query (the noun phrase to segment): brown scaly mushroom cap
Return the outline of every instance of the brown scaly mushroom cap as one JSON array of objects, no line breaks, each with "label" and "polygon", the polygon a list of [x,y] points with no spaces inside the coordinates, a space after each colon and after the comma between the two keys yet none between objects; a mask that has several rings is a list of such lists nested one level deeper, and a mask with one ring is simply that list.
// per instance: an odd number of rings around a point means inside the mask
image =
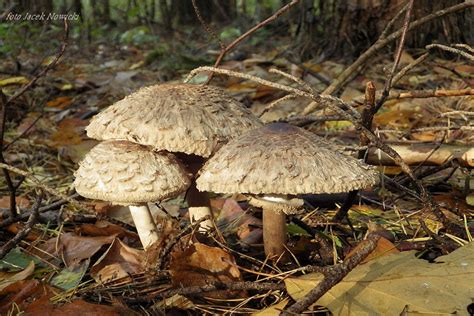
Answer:
[{"label": "brown scaly mushroom cap", "polygon": [[248,110],[243,105],[226,94],[222,89],[210,86],[186,84],[163,84],[143,88],[109,107],[94,117],[86,129],[89,137],[101,140],[120,139],[151,146],[157,150],[167,150],[171,152],[183,152],[187,154],[193,154],[204,157],[208,157],[219,147],[230,139],[239,135],[248,130],[262,126],[260,121]]},{"label": "brown scaly mushroom cap", "polygon": [[226,144],[204,165],[196,182],[198,190],[220,193],[281,194],[302,194],[335,193],[346,192],[375,184],[378,179],[377,173],[373,168],[354,158],[337,152],[334,145],[306,130],[284,123],[273,123],[258,129],[250,131]]},{"label": "brown scaly mushroom cap", "polygon": [[186,190],[190,182],[186,171],[172,154],[151,152],[147,147],[124,141],[105,141],[94,147],[84,158],[75,174],[74,186],[79,194],[88,198],[109,201],[122,205],[138,205],[147,202],[160,201],[178,194]]}]

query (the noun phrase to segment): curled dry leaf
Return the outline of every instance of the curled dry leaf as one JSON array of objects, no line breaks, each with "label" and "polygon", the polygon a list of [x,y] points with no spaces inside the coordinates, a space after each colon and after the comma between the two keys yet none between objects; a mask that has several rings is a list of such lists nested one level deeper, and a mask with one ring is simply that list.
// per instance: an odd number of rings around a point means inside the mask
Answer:
[{"label": "curled dry leaf", "polygon": [[118,239],[115,239],[112,244],[106,252],[90,270],[91,275],[98,283],[106,283],[124,277],[142,272],[145,270],[144,251],[139,250],[129,247]]},{"label": "curled dry leaf", "polygon": [[[222,282],[227,283],[241,280],[241,275],[239,270],[236,266],[235,260],[232,255],[220,248],[212,247],[199,243],[194,243],[183,251],[179,250],[172,253],[170,267],[170,272],[172,279],[172,284],[176,287],[202,286],[214,282]],[[237,291],[216,291],[205,293],[205,296],[216,298],[227,298],[239,295]]]},{"label": "curled dry leaf", "polygon": [[225,230],[235,231],[240,240],[245,243],[250,244],[259,242],[262,238],[262,229],[257,227],[262,227],[262,221],[259,219],[245,212],[235,200],[231,199],[226,199],[223,205],[218,224],[220,227],[225,225]]}]

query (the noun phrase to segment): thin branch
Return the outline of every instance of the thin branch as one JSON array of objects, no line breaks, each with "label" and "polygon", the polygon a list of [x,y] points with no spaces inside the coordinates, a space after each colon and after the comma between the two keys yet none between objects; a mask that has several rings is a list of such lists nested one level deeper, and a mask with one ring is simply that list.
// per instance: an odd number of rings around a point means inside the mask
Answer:
[{"label": "thin branch", "polygon": [[392,87],[392,80],[398,67],[403,49],[406,37],[407,32],[410,24],[410,19],[413,7],[414,0],[410,0],[408,6],[405,17],[399,44],[397,48],[395,60],[391,71],[385,83],[383,91],[382,96],[377,103],[374,109],[374,114],[378,112],[387,98]]},{"label": "thin branch", "polygon": [[425,53],[410,63],[406,66],[401,69],[393,78],[392,82],[392,86],[396,84],[406,73],[421,63],[425,60],[426,60],[429,55],[429,53]]},{"label": "thin branch", "polygon": [[431,44],[424,47],[428,50],[435,49],[433,48],[438,48],[452,53],[457,54],[466,58],[469,60],[474,62],[474,55],[472,55],[459,49],[452,47],[440,44]]},{"label": "thin branch", "polygon": [[202,16],[198,6],[196,2],[196,0],[192,0],[192,4],[196,15],[199,21],[208,34],[214,39],[218,42],[222,52],[223,52],[226,48],[224,44],[215,31],[215,30],[208,25]]},{"label": "thin branch", "polygon": [[370,233],[366,240],[362,241],[359,249],[356,253],[341,264],[334,266],[329,270],[324,270],[324,278],[316,287],[311,290],[302,298],[292,305],[286,308],[280,315],[288,316],[300,314],[313,304],[328,291],[339,282],[374,250],[380,237],[378,234]]},{"label": "thin branch", "polygon": [[29,234],[33,227],[36,223],[39,215],[39,209],[44,193],[40,192],[36,199],[35,204],[33,205],[31,214],[23,229],[22,229],[16,234],[14,238],[11,239],[0,248],[0,260],[13,248],[24,238]]},{"label": "thin branch", "polygon": [[49,193],[54,196],[58,197],[78,207],[83,208],[87,207],[82,203],[50,187],[36,179],[31,173],[4,163],[0,163],[0,168],[2,168],[10,171],[25,177],[31,181],[36,187],[41,189],[45,192]]}]

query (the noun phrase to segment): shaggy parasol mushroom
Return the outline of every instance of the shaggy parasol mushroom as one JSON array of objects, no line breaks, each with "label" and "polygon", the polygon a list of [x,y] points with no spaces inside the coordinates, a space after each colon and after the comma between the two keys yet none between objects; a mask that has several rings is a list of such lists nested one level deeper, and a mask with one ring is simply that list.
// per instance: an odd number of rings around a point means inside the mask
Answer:
[{"label": "shaggy parasol mushroom", "polygon": [[190,183],[187,172],[172,154],[152,152],[145,146],[125,141],[105,141],[95,146],[84,158],[75,174],[74,187],[79,194],[88,198],[109,201],[114,204],[128,206],[140,238],[145,250],[157,240],[159,235],[154,221],[146,202],[154,202],[173,197],[186,190]]},{"label": "shaggy parasol mushroom", "polygon": [[[148,145],[157,150],[165,150],[175,153],[183,153],[178,156],[187,166],[190,172],[194,174],[201,168],[205,158],[209,157],[222,145],[230,139],[238,136],[248,130],[262,126],[262,122],[240,103],[229,96],[220,88],[203,85],[181,84],[162,84],[143,88],[109,107],[94,117],[86,129],[89,137],[101,140],[114,139],[126,140],[144,145]],[[191,220],[198,219],[211,214],[208,195],[198,192],[193,181],[186,197],[188,203]],[[210,226],[210,222],[200,224],[203,227]]]},{"label": "shaggy parasol mushroom", "polygon": [[335,146],[321,138],[301,128],[284,123],[273,123],[258,129],[250,131],[226,144],[204,165],[196,182],[199,190],[220,193],[244,193],[253,194],[250,203],[263,209],[263,233],[265,252],[268,257],[280,256],[285,251],[286,237],[286,214],[293,213],[302,206],[302,200],[291,197],[298,194],[339,193],[366,187],[375,184],[378,178],[377,174],[371,167],[356,159],[336,151]]}]

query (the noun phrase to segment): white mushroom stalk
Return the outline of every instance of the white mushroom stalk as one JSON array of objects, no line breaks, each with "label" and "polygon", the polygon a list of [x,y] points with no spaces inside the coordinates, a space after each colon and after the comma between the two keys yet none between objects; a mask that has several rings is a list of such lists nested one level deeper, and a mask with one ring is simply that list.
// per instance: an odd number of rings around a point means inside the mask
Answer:
[{"label": "white mushroom stalk", "polygon": [[141,206],[128,206],[139,237],[144,249],[148,249],[154,243],[159,240],[160,235],[150,210],[146,204]]}]

